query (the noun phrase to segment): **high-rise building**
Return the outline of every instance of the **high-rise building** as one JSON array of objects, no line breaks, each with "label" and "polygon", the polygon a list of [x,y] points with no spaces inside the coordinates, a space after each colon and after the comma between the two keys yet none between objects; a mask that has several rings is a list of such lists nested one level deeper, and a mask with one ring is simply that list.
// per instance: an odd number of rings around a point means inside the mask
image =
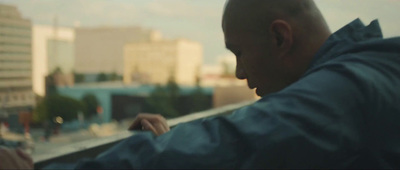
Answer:
[{"label": "high-rise building", "polygon": [[159,39],[161,35],[159,32],[140,28],[141,27],[106,27],[86,28],[80,27],[82,28],[76,28],[76,49],[75,71],[78,73],[88,75],[97,75],[100,73],[115,73],[119,75],[123,75],[123,56],[124,46],[126,43],[148,41],[151,39]]},{"label": "high-rise building", "polygon": [[22,17],[21,14],[15,6],[5,5],[0,4],[0,108],[2,112],[14,113],[29,109],[34,105],[34,96],[32,90],[32,52],[31,43],[32,39],[31,34],[31,21]]},{"label": "high-rise building", "polygon": [[203,56],[203,52],[202,45],[199,43],[183,39],[178,39],[176,40],[164,40],[135,43],[130,43],[125,46],[125,51],[124,83],[127,84],[131,84],[132,82],[148,84],[166,84],[172,77],[178,85],[195,85],[200,73],[200,68],[202,64]]},{"label": "high-rise building", "polygon": [[65,27],[60,27],[55,24],[54,26],[40,25],[33,25],[33,30],[33,89],[35,93],[41,96],[45,95],[46,84],[45,77],[54,72],[57,71],[59,76],[58,77],[59,82],[55,82],[55,84],[60,85],[73,85],[73,77],[75,54],[75,48],[74,43],[75,37],[75,33],[73,28]]}]

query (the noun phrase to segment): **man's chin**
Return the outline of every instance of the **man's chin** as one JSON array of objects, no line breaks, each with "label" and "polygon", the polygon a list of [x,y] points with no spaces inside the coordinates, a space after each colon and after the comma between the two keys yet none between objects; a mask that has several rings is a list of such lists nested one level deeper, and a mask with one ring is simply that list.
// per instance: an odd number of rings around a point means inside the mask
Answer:
[{"label": "man's chin", "polygon": [[256,91],[255,91],[258,96],[262,97],[267,94],[264,92],[266,91],[261,90],[263,89],[257,88],[256,87]]},{"label": "man's chin", "polygon": [[263,97],[267,95],[281,91],[283,89],[279,89],[265,88],[261,89],[263,88],[256,88],[256,94],[261,97]]}]

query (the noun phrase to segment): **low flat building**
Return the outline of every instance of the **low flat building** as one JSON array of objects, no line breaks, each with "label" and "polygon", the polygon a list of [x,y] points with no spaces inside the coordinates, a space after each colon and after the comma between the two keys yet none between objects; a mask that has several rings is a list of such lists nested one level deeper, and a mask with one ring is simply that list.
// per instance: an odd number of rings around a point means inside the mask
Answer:
[{"label": "low flat building", "polygon": [[[104,122],[109,122],[114,119],[117,120],[121,120],[125,118],[130,118],[134,117],[139,113],[145,112],[144,107],[143,107],[146,101],[147,96],[148,98],[155,88],[155,86],[151,85],[125,85],[121,82],[107,82],[103,83],[96,83],[78,84],[73,87],[56,87],[59,94],[73,98],[79,100],[84,96],[88,94],[93,94],[98,100],[100,104],[102,112],[99,115]],[[187,96],[191,94],[197,87],[186,87],[180,86],[180,94],[183,96]],[[203,88],[203,91],[210,101],[212,101],[213,88]]]},{"label": "low flat building", "polygon": [[125,84],[137,83],[148,84],[156,84],[165,85],[172,77],[178,85],[195,85],[200,72],[200,68],[203,60],[203,52],[202,45],[199,43],[184,39],[178,39],[176,40],[164,40],[133,43],[125,45],[124,62],[124,74],[123,79]]}]

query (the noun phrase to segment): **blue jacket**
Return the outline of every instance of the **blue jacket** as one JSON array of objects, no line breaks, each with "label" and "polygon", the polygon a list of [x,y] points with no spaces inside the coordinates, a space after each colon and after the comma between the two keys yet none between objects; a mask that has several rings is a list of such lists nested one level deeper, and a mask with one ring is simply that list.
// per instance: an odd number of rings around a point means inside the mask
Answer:
[{"label": "blue jacket", "polygon": [[374,20],[369,26],[365,26],[358,19],[331,35],[315,56],[310,67],[301,79],[281,91],[265,96],[255,103],[251,105],[240,109],[228,116],[205,119],[179,125],[167,133],[159,137],[155,137],[150,133],[143,133],[130,137],[99,156],[93,160],[84,160],[76,164],[74,168],[221,168],[400,168],[400,38],[383,39],[378,22]]}]

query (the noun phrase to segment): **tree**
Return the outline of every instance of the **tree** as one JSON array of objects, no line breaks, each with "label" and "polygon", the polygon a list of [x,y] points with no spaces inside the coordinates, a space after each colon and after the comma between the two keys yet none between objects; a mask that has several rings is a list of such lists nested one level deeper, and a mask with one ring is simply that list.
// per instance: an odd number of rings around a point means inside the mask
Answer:
[{"label": "tree", "polygon": [[191,107],[189,112],[191,113],[205,110],[211,108],[211,104],[210,97],[206,95],[202,88],[200,86],[196,86],[196,88],[189,96],[189,106]]},{"label": "tree", "polygon": [[74,72],[73,75],[74,73],[74,82],[77,83],[81,83],[85,81],[85,76],[82,74]]},{"label": "tree", "polygon": [[105,73],[102,73],[98,74],[96,79],[98,83],[99,82],[103,82],[108,80],[108,78],[106,74]]},{"label": "tree", "polygon": [[98,106],[100,105],[98,100],[95,95],[91,94],[87,94],[83,96],[82,99],[81,99],[84,111],[85,112],[83,112],[86,117],[90,117],[91,116],[96,115]]},{"label": "tree", "polygon": [[158,113],[163,115],[163,116],[168,118],[173,117],[179,116],[179,113],[178,113],[170,99],[170,95],[167,89],[163,87],[158,85],[155,88],[148,98],[146,100],[146,111],[153,113]]},{"label": "tree", "polygon": [[178,84],[176,82],[174,77],[172,75],[169,79],[165,89],[167,92],[168,100],[170,101],[171,105],[173,105],[175,109],[176,109],[179,104],[180,89],[179,88]]},{"label": "tree", "polygon": [[50,96],[58,94],[58,93],[55,83],[54,76],[55,75],[51,74],[45,77],[45,86],[46,96]]},{"label": "tree", "polygon": [[117,73],[113,72],[114,73],[110,73],[107,77],[108,80],[113,81],[120,80],[120,77]]},{"label": "tree", "polygon": [[48,105],[48,100],[45,98],[44,98],[37,104],[33,112],[33,122],[37,123],[42,122],[49,121],[47,120],[52,119],[49,117],[51,117],[49,113]]},{"label": "tree", "polygon": [[63,72],[61,68],[60,67],[56,67],[51,73],[51,75],[60,74],[64,73]]},{"label": "tree", "polygon": [[211,108],[211,97],[207,95],[204,91],[200,86],[200,80],[197,76],[196,83],[196,89],[192,91],[189,95],[184,95],[186,96],[181,95],[180,89],[172,76],[168,81],[167,85],[163,86],[158,85],[146,100],[146,104],[145,111],[152,113],[157,113],[161,114],[166,117],[169,118],[180,116],[190,113],[205,110]]},{"label": "tree", "polygon": [[179,101],[180,95],[180,90],[173,76],[171,76],[166,86],[156,86],[154,90],[147,99],[146,102],[146,108],[149,112],[162,114],[163,116],[168,118],[175,117],[182,115],[182,114],[179,110],[180,105]]},{"label": "tree", "polygon": [[58,95],[53,95],[45,97],[41,102],[40,101],[34,111],[34,115],[33,118],[35,122],[38,122],[51,121],[58,116],[62,117],[64,121],[68,121],[76,119],[79,111],[83,111],[83,107],[82,103],[77,100],[74,99],[69,97]]},{"label": "tree", "polygon": [[196,87],[189,95],[185,96],[180,96],[179,100],[179,104],[176,106],[181,115],[192,113],[209,109],[212,107],[212,98],[211,96],[206,94],[199,84],[201,84],[201,80],[199,76],[196,76]]},{"label": "tree", "polygon": [[55,79],[56,76],[59,75],[63,73],[61,68],[60,67],[56,67],[50,74],[45,77],[45,84],[46,96],[52,95],[56,95],[58,93],[57,91]]}]

